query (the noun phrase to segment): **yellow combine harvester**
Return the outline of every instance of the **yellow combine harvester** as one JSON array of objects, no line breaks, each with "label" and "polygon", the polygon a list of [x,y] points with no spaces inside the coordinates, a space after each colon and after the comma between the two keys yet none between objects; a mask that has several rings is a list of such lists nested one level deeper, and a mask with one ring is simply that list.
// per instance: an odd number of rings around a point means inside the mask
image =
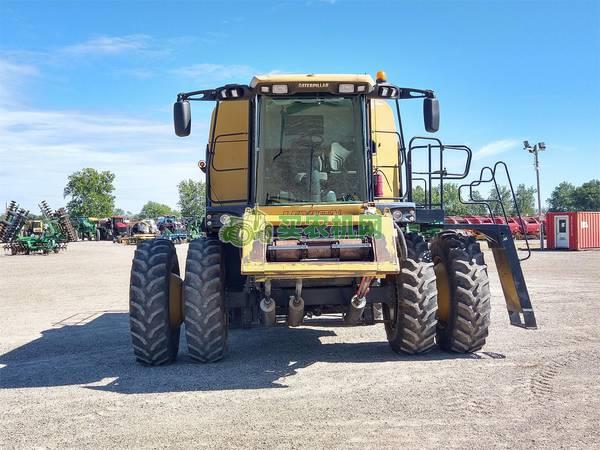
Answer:
[{"label": "yellow combine harvester", "polygon": [[[225,353],[229,325],[270,326],[285,320],[289,326],[298,326],[307,317],[338,313],[347,325],[383,324],[392,350],[416,355],[429,350],[436,344],[447,351],[472,352],[483,348],[490,319],[490,292],[486,266],[477,241],[444,225],[443,198],[434,205],[431,193],[437,186],[442,193],[444,180],[465,178],[470,168],[471,150],[464,146],[449,146],[432,137],[413,138],[406,147],[400,112],[400,101],[422,98],[425,129],[430,133],[438,131],[439,105],[433,91],[398,87],[388,83],[381,72],[375,81],[368,75],[279,75],[255,76],[249,85],[226,85],[218,88],[179,94],[174,107],[175,131],[179,137],[191,134],[190,101],[215,101],[205,161],[199,162],[207,181],[206,216],[202,227],[207,236],[190,242],[184,281],[181,277],[174,246],[166,240],[153,240],[139,244],[132,264],[130,295],[130,323],[134,352],[139,361],[153,365],[172,362],[177,356],[180,328],[184,322],[190,357],[202,362],[218,361]],[[514,244],[507,225],[467,225],[486,235],[498,266],[511,324],[535,329],[535,319]],[[451,153],[464,157],[464,170],[451,174],[445,167],[444,156]],[[425,186],[426,201],[419,205],[412,199],[413,185]],[[425,170],[417,168],[419,160],[425,164]],[[466,188],[483,182],[483,177]],[[494,181],[496,166],[490,172]]]}]

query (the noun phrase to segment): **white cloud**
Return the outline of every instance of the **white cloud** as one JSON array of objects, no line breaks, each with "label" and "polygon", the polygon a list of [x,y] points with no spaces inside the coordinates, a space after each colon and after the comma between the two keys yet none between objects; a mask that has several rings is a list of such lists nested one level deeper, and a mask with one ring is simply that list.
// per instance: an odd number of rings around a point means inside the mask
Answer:
[{"label": "white cloud", "polygon": [[494,141],[485,145],[478,150],[474,152],[473,159],[477,160],[493,156],[518,148],[519,145],[521,145],[521,141],[514,139],[504,139],[500,140]]},{"label": "white cloud", "polygon": [[21,87],[26,80],[31,77],[39,75],[38,69],[32,65],[15,63],[6,59],[0,58],[0,105],[12,103],[16,100],[16,94],[15,90]]},{"label": "white cloud", "polygon": [[143,50],[148,48],[150,37],[143,34],[134,34],[136,35],[116,36],[102,36],[94,38],[84,42],[65,47],[61,50],[67,53],[81,55],[97,54],[104,55],[112,55],[135,51]]},{"label": "white cloud", "polygon": [[15,200],[30,209],[35,209],[38,202],[45,199],[57,207],[66,203],[61,194],[69,174],[87,166],[116,173],[116,206],[137,212],[146,201],[153,200],[176,206],[177,198],[176,183],[185,178],[199,178],[201,174],[195,163],[200,159],[207,128],[200,119],[195,121],[195,138],[185,139],[176,138],[169,123],[114,116],[89,114],[78,111],[58,111],[14,110],[0,107],[0,202]]}]

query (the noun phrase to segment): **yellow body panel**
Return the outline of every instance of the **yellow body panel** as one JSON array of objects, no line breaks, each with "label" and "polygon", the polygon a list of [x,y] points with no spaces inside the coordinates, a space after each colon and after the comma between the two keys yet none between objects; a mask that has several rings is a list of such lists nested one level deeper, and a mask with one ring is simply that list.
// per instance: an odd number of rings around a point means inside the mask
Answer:
[{"label": "yellow body panel", "polygon": [[[241,274],[255,276],[256,281],[262,281],[277,279],[361,277],[366,276],[382,278],[389,274],[398,273],[400,269],[396,243],[396,232],[392,218],[388,215],[380,215],[381,221],[381,230],[380,236],[374,238],[374,261],[329,261],[267,262],[267,248],[268,242],[258,239],[251,239],[244,243],[242,250]],[[265,215],[259,212],[248,209],[244,215],[243,219],[245,227],[255,230],[264,229],[265,224],[279,221],[281,217],[274,215]],[[359,223],[360,215],[352,215],[352,223]],[[300,224],[309,222],[306,215]]]},{"label": "yellow body panel", "polygon": [[[246,204],[248,196],[248,141],[249,105],[247,100],[220,102],[212,116],[209,141],[209,148],[214,149],[209,168],[211,201],[216,204]],[[371,100],[371,137],[375,143],[377,150],[373,160],[374,168],[383,174],[384,197],[399,197],[400,176],[398,156],[398,138],[394,114],[386,100]],[[366,83],[374,85],[373,79],[368,75],[326,74],[311,75],[305,74],[276,74],[274,75],[259,75],[253,78],[251,86],[261,83],[294,82],[325,82],[323,81]]]},{"label": "yellow body panel", "polygon": [[398,156],[398,151],[399,139],[396,127],[394,113],[387,101],[383,100],[371,100],[371,137],[375,144],[376,152],[373,159],[374,170],[378,171],[383,177],[383,197],[399,197],[400,176]]},{"label": "yellow body panel", "polygon": [[[248,196],[247,188],[248,184],[248,140],[249,104],[248,100],[220,102],[217,108],[213,111],[211,123],[211,132],[209,138],[209,148],[215,151],[211,156],[209,170],[211,201],[216,204],[223,202],[227,204],[246,204]],[[216,118],[216,128],[214,126]]]},{"label": "yellow body panel", "polygon": [[[381,219],[381,235],[374,238],[374,261],[333,261],[267,262],[267,241],[253,238],[242,246],[241,274],[254,276],[257,281],[272,279],[360,277],[367,276],[380,278],[400,272],[399,260],[396,245],[396,231],[390,214],[382,215],[366,203],[339,204],[311,204],[260,206],[255,210],[247,209],[243,219],[246,228],[256,231],[266,224],[277,226],[282,225],[282,216],[300,216],[303,223],[316,215],[322,216],[327,225],[334,225],[334,216],[350,217],[353,225],[359,224],[366,212],[378,214]],[[247,200],[249,106],[247,101],[228,101],[219,103],[218,112],[213,112],[211,127],[210,146],[215,152],[210,159],[209,173],[211,189],[211,201],[217,205],[221,202],[245,204]],[[395,197],[399,196],[398,141],[393,112],[386,101],[372,100],[371,107],[372,138],[378,147],[374,162],[375,167],[384,174],[384,197]],[[263,83],[332,82],[365,83],[371,87],[376,84],[370,75],[308,74],[257,75],[250,83],[253,87]]]},{"label": "yellow body panel", "polygon": [[357,217],[365,212],[365,204],[354,204],[308,204],[283,206],[279,205],[273,206],[258,206],[257,209],[260,213],[265,216],[265,220],[270,224],[276,226],[281,224],[281,216],[325,216],[329,219],[327,225],[331,225],[331,216],[340,215],[346,216],[351,215]]},{"label": "yellow body panel", "polygon": [[256,75],[251,81],[250,86],[255,88],[258,84],[267,83],[294,83],[298,82],[315,83],[325,82],[350,83],[367,83],[371,89],[376,83],[370,75],[340,74],[267,74],[265,75]]}]

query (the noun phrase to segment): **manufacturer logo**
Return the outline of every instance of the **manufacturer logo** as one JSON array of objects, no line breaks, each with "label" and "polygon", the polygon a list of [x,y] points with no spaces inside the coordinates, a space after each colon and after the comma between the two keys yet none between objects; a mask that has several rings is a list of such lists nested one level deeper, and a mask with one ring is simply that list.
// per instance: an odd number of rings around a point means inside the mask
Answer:
[{"label": "manufacturer logo", "polygon": [[300,82],[302,83],[298,83],[298,88],[327,88],[329,87],[329,83],[314,83]]}]

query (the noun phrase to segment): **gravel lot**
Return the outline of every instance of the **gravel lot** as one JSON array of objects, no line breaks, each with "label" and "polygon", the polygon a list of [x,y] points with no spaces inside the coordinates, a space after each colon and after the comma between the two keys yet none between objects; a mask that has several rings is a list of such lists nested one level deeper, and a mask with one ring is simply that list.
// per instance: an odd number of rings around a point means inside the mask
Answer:
[{"label": "gravel lot", "polygon": [[[435,351],[420,357],[403,357],[390,352],[382,326],[347,328],[320,323],[295,329],[280,328],[231,331],[229,353],[224,361],[210,365],[197,365],[186,358],[184,344],[177,364],[153,369],[136,364],[130,348],[127,313],[129,268],[134,248],[105,242],[72,243],[67,251],[58,255],[0,256],[0,447],[278,447],[357,448],[442,447],[600,447],[600,252],[537,252],[523,265],[540,328],[534,332],[509,326],[499,282],[492,262],[490,269],[493,303],[491,335],[483,352],[462,356]],[[183,268],[186,246],[177,247]]]}]

